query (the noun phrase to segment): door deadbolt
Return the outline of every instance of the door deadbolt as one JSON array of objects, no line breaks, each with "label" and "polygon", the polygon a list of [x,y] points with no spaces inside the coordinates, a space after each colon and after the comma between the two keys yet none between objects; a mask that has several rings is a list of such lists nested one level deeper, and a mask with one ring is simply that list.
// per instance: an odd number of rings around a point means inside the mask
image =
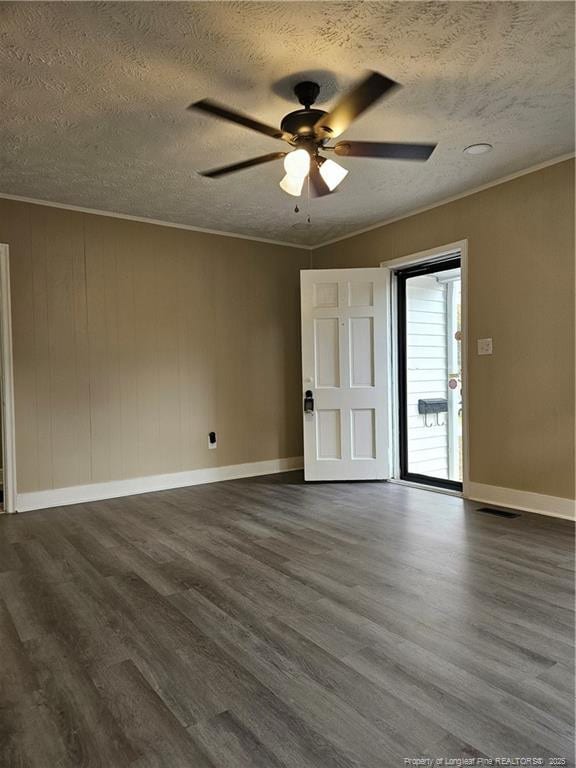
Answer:
[{"label": "door deadbolt", "polygon": [[314,409],[314,399],[313,394],[311,390],[306,390],[304,400],[304,412],[305,414],[309,413],[313,413]]}]

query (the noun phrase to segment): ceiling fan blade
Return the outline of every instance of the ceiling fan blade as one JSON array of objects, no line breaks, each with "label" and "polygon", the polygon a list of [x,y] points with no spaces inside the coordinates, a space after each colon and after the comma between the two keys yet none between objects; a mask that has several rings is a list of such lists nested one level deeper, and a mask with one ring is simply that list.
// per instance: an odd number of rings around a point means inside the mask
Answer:
[{"label": "ceiling fan blade", "polygon": [[319,167],[314,161],[310,167],[309,175],[310,185],[310,195],[313,197],[320,197],[331,194],[331,191],[322,177],[320,173]]},{"label": "ceiling fan blade", "polygon": [[288,141],[291,137],[283,132],[279,128],[275,128],[236,111],[227,108],[209,99],[205,99],[189,105],[188,109],[201,111],[221,119],[226,120],[277,139]]},{"label": "ceiling fan blade", "polygon": [[401,160],[427,160],[437,146],[436,144],[422,144],[375,142],[353,141],[343,141],[335,145],[334,150],[335,154],[340,156],[359,157],[382,158]]},{"label": "ceiling fan blade", "polygon": [[400,87],[396,82],[376,72],[369,72],[367,76],[344,95],[332,110],[317,121],[315,128],[319,134],[329,138],[338,136],[345,131],[356,118],[388,92],[395,88]]},{"label": "ceiling fan blade", "polygon": [[215,178],[265,163],[285,157],[286,153],[284,152],[274,152],[276,153],[271,153],[234,164],[220,167],[200,172],[198,173],[202,176],[210,178]]}]

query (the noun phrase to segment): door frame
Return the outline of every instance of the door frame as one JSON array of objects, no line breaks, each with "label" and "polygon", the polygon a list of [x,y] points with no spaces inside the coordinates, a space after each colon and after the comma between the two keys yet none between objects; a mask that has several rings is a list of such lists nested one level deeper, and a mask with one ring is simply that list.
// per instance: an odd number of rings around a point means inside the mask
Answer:
[{"label": "door frame", "polygon": [[0,361],[2,432],[3,466],[3,494],[4,498],[3,509],[5,513],[16,513],[16,500],[17,496],[16,477],[15,420],[14,397],[13,366],[11,308],[9,254],[9,245],[0,243]]},{"label": "door frame", "polygon": [[[386,270],[388,274],[390,315],[388,345],[389,352],[390,380],[389,400],[390,406],[389,418],[391,426],[391,441],[390,450],[392,479],[395,481],[453,495],[469,497],[469,452],[468,345],[469,310],[468,305],[468,239],[455,242],[407,255],[394,259],[380,262],[380,267]],[[462,492],[413,482],[400,479],[400,450],[398,342],[397,284],[396,271],[406,267],[433,261],[443,261],[452,255],[459,255],[461,263],[461,283],[462,377],[462,407],[463,465]]]},{"label": "door frame", "polygon": [[[398,438],[399,444],[400,479],[429,486],[439,487],[459,492],[463,490],[463,481],[457,481],[411,472],[409,468],[409,437],[407,417],[407,399],[408,375],[406,354],[407,350],[407,331],[406,327],[407,313],[407,297],[406,288],[407,280],[417,275],[436,274],[438,270],[459,268],[461,278],[461,259],[458,251],[445,259],[428,261],[418,264],[406,266],[395,273],[397,290],[397,307],[398,323],[397,332],[398,352],[396,360],[398,375],[398,405],[397,410],[399,422]],[[445,417],[449,420],[450,430],[452,421],[448,412]],[[450,450],[450,440],[448,436],[448,450]],[[447,370],[454,370],[451,366]]]}]

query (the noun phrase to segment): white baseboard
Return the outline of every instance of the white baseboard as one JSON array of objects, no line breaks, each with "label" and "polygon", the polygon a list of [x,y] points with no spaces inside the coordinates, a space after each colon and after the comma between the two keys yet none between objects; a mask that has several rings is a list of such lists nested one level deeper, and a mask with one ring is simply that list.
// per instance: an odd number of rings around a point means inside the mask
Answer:
[{"label": "white baseboard", "polygon": [[193,470],[182,472],[136,478],[17,494],[16,511],[21,512],[82,503],[195,485],[271,474],[303,468],[303,457],[293,457],[265,461]]},{"label": "white baseboard", "polygon": [[[176,488],[302,469],[303,457],[286,458],[158,475],[18,494],[16,501],[16,511],[21,512],[76,504]],[[469,481],[466,487],[466,498],[480,502],[572,520],[576,519],[576,501],[568,499],[488,485]]]},{"label": "white baseboard", "polygon": [[473,482],[468,482],[466,497],[472,500],[490,504],[572,520],[576,519],[576,500],[505,488]]}]

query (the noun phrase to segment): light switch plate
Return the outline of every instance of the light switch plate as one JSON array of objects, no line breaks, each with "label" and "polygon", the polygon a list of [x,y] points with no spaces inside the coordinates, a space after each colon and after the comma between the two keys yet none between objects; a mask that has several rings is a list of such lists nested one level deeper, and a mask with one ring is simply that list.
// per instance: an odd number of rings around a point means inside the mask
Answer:
[{"label": "light switch plate", "polygon": [[482,339],[477,339],[477,355],[492,355],[493,351],[492,338],[486,338]]}]

